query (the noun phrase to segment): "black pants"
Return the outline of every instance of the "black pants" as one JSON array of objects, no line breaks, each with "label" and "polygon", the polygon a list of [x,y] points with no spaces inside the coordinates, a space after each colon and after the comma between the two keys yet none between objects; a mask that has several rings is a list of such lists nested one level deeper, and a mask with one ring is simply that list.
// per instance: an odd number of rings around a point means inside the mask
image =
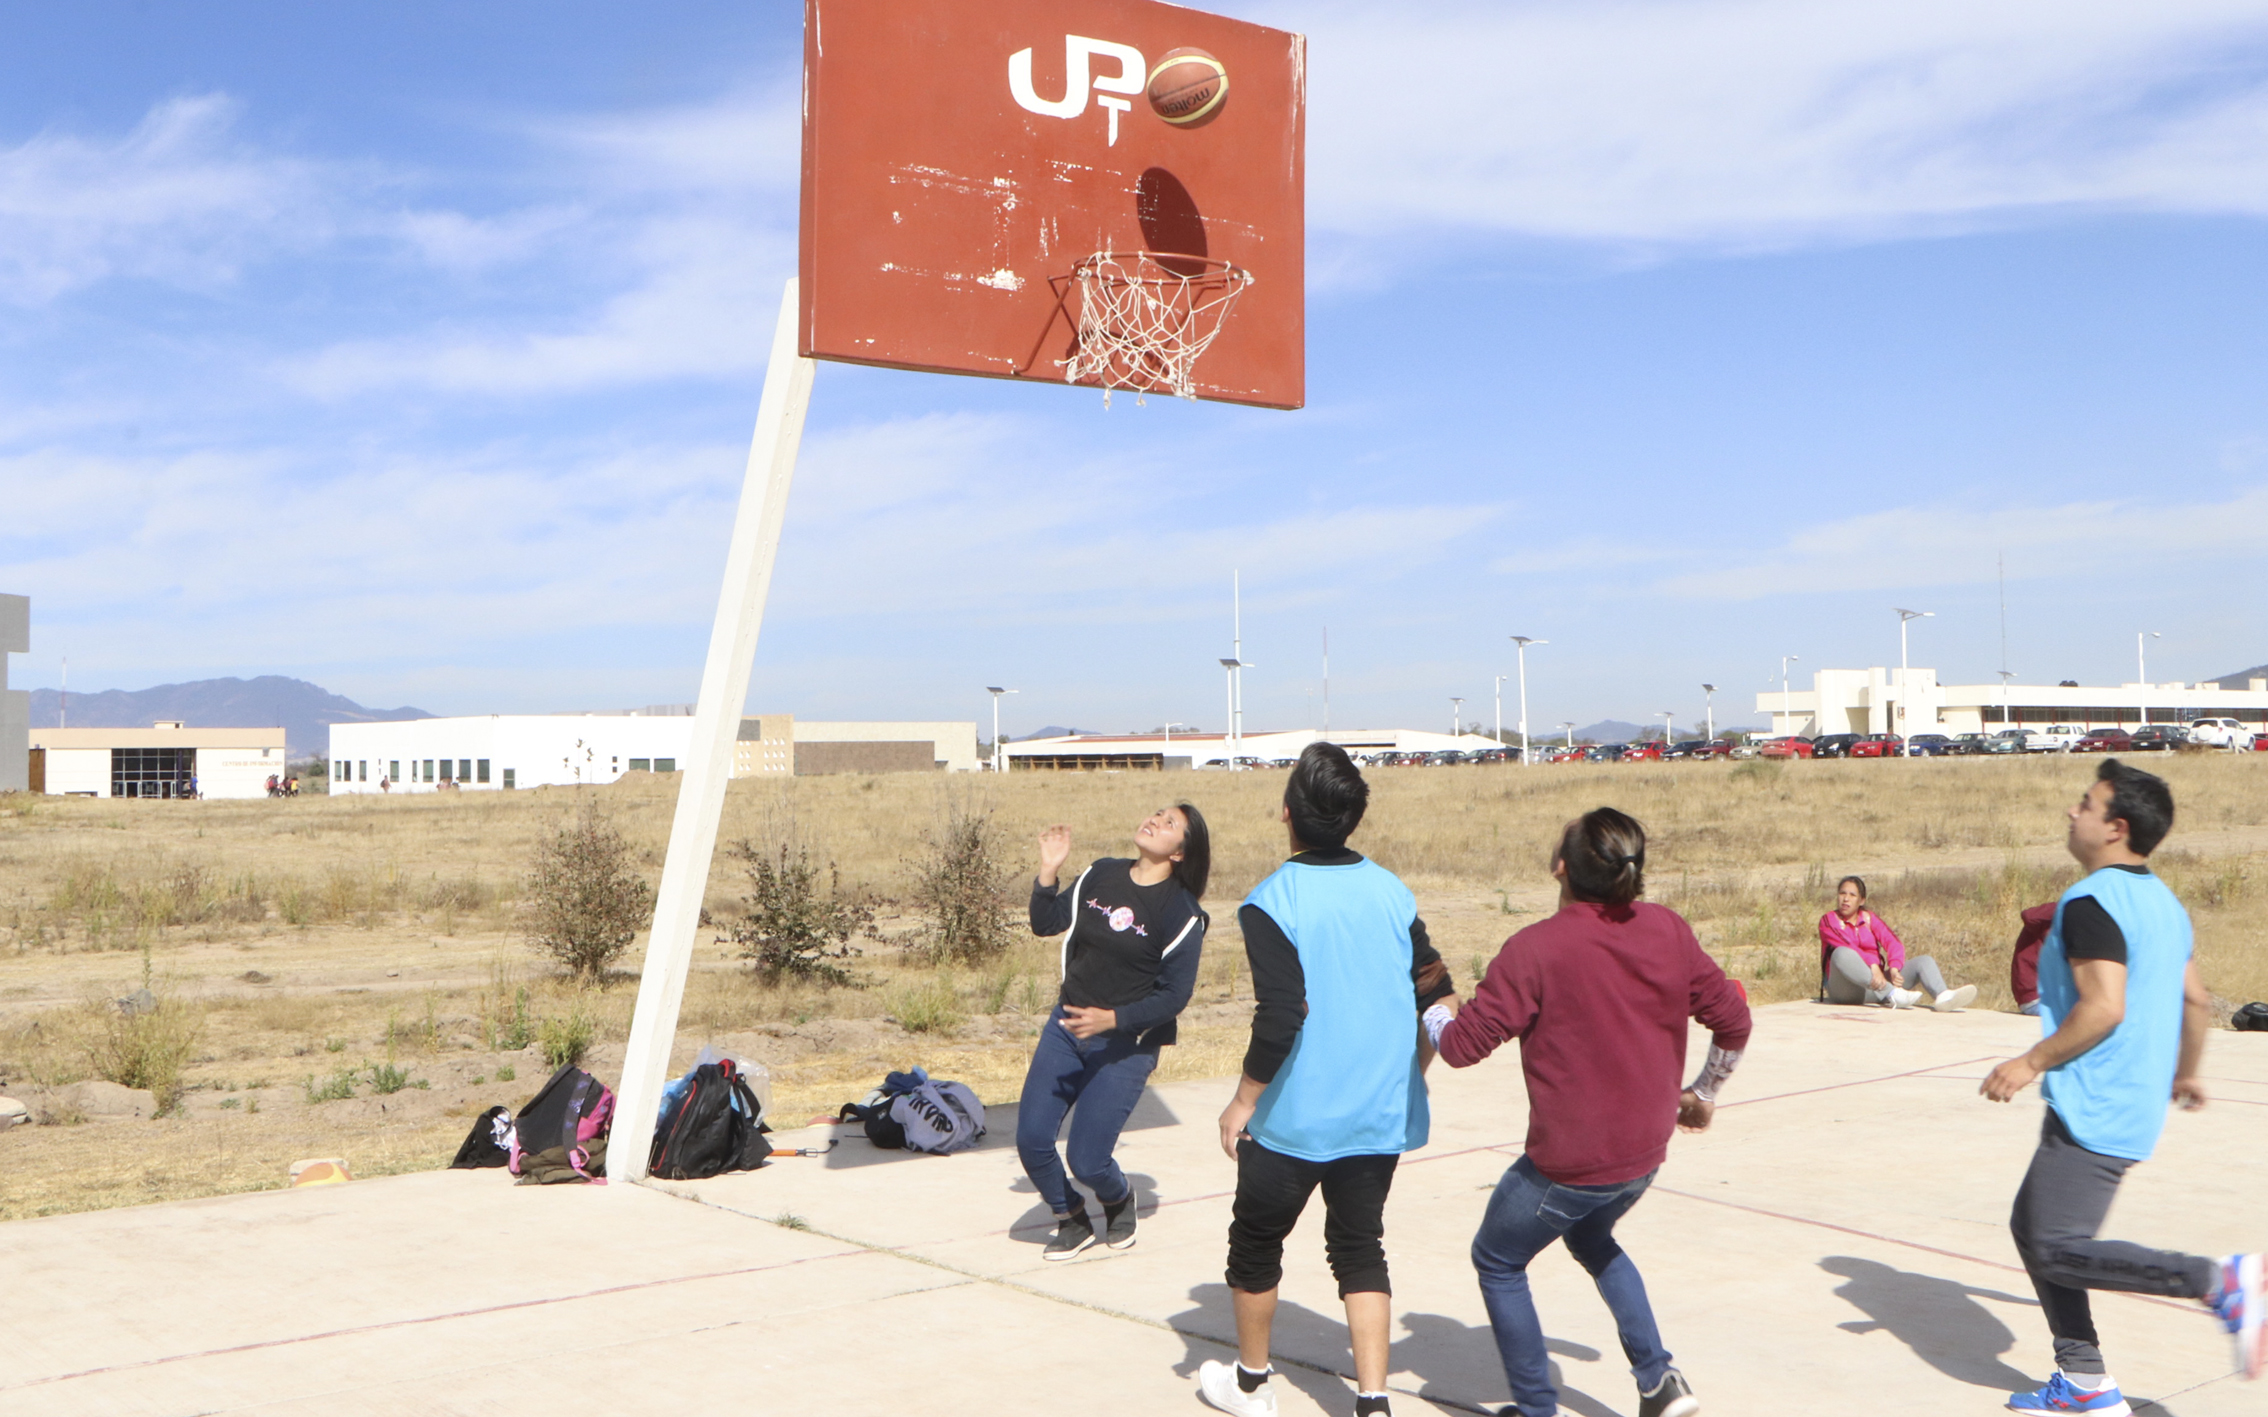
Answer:
[{"label": "black pants", "polygon": [[1281,1284],[1283,1243],[1294,1228],[1318,1185],[1324,1197],[1326,1255],[1342,1296],[1359,1292],[1391,1293],[1383,1240],[1383,1211],[1398,1160],[1396,1155],[1357,1155],[1326,1162],[1306,1161],[1271,1151],[1247,1137],[1238,1144],[1239,1175],[1229,1234],[1228,1284],[1234,1291],[1268,1293]]},{"label": "black pants", "polygon": [[2201,1299],[2218,1290],[2217,1266],[2214,1260],[2095,1238],[2126,1172],[2135,1163],[2081,1148],[2052,1108],[2046,1112],[2040,1143],[2015,1201],[2010,1223],[2014,1241],[2039,1298],[2054,1341],[2057,1365],[2067,1372],[2094,1376],[2105,1372],[2087,1291],[2095,1289]]}]

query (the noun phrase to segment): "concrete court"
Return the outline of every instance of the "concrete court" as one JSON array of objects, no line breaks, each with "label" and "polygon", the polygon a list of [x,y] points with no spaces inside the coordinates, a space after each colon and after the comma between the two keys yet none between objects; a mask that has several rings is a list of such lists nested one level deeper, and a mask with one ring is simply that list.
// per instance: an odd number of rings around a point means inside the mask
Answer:
[{"label": "concrete court", "polygon": [[[1007,1108],[980,1150],[947,1159],[876,1153],[859,1137],[832,1153],[692,1186],[516,1189],[499,1173],[437,1173],[0,1225],[0,1414],[515,1413],[564,1401],[618,1411],[1201,1412],[1189,1375],[1233,1333],[1221,1269],[1232,1172],[1213,1127],[1227,1082],[1155,1088],[1120,1149],[1143,1199],[1140,1244],[1059,1265],[1038,1259],[1047,1224],[1016,1164]],[[2032,1020],[1986,1013],[1940,1016],[1797,1004],[1763,1009],[1750,1055],[1709,1135],[1679,1138],[1655,1188],[1620,1231],[1647,1276],[1666,1338],[1711,1413],[1758,1416],[1883,1407],[1935,1414],[1988,1413],[2047,1373],[2048,1339],[2003,1225],[2040,1117],[2036,1097],[2002,1108],[1974,1095],[1986,1068],[2037,1036]],[[1433,1071],[1434,1141],[1402,1164],[1387,1221],[1397,1320],[1393,1383],[1400,1412],[1489,1411],[1508,1398],[1464,1251],[1490,1186],[1517,1153],[1525,1124],[1511,1050],[1468,1072]],[[2211,1254],[2268,1241],[2259,1209],[2268,1037],[2217,1032],[2207,1059],[2215,1105],[2173,1118],[2157,1160],[2129,1177],[2109,1233]],[[2139,1411],[2193,1417],[2261,1411],[2268,1394],[2233,1377],[2229,1342],[2196,1305],[2106,1294],[2096,1309],[2113,1368]],[[1294,1238],[1278,1324],[1284,1411],[1350,1413],[1343,1329],[1314,1218]],[[1603,1307],[1578,1266],[1554,1249],[1532,1271],[1569,1414],[1631,1414],[1637,1402]]]}]

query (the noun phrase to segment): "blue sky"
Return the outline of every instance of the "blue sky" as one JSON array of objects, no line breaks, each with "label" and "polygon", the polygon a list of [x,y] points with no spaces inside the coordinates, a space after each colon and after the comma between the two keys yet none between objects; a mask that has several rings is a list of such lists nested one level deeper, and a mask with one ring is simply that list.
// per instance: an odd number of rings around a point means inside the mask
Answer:
[{"label": "blue sky", "polygon": [[[1313,721],[1323,627],[1331,631],[1334,722],[1446,726],[1451,694],[1485,717],[1514,632],[1551,640],[1529,656],[1532,725],[1698,710],[1704,680],[1741,715],[1791,652],[1804,667],[1896,662],[1896,605],[1936,611],[1913,631],[1913,658],[1954,682],[1990,682],[2001,661],[1997,557],[2007,557],[2008,665],[2027,680],[2130,681],[2136,631],[2153,629],[2152,679],[2200,679],[2268,660],[2260,593],[2268,515],[2268,14],[2252,3],[1912,3],[1867,13],[1788,0],[1546,3],[1232,6],[1311,37],[1309,407],[1294,414],[1149,401],[822,365],[750,704],[812,717],[989,717],[982,685],[1013,683],[1005,727],[1219,725],[1231,571],[1242,570],[1249,727]],[[13,682],[102,689],[228,674],[292,673],[372,704],[476,712],[631,706],[693,697],[780,284],[793,269],[800,6],[765,5],[11,6],[0,66],[0,589],[34,596],[34,647]]]}]

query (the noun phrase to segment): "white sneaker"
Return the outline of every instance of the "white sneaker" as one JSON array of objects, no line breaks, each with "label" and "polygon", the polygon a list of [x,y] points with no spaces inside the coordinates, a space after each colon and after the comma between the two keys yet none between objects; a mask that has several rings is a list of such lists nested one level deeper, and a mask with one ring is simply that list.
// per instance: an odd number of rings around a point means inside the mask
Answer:
[{"label": "white sneaker", "polygon": [[1938,994],[1928,1006],[1935,1012],[1951,1012],[1963,1010],[1973,1002],[1978,992],[1975,985],[1966,985]]},{"label": "white sneaker", "polygon": [[1923,996],[1917,991],[1892,988],[1889,1007],[1896,1009],[1912,1009],[1922,1000]]},{"label": "white sneaker", "polygon": [[1199,1368],[1197,1377],[1200,1394],[1205,1402],[1220,1411],[1252,1417],[1275,1417],[1277,1406],[1271,1377],[1249,1394],[1241,1389],[1237,1363],[1206,1360]]}]

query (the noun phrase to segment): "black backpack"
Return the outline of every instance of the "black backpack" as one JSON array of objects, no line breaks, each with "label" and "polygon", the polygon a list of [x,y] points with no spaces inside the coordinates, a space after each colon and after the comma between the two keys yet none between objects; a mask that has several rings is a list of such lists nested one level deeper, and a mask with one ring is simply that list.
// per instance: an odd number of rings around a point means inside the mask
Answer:
[{"label": "black backpack", "polygon": [[660,1118],[649,1155],[648,1174],[667,1179],[704,1179],[728,1171],[755,1169],[763,1165],[773,1150],[765,1136],[769,1129],[756,1096],[730,1058],[695,1067]]},{"label": "black backpack", "polygon": [[451,1169],[501,1168],[507,1166],[511,1156],[499,1140],[500,1135],[511,1133],[513,1119],[507,1108],[497,1105],[489,1108],[476,1120],[451,1165]]},{"label": "black backpack", "polygon": [[2231,1027],[2238,1031],[2259,1031],[2268,1032],[2268,1003],[2256,1001],[2244,1005],[2236,1010],[2231,1019]]}]

